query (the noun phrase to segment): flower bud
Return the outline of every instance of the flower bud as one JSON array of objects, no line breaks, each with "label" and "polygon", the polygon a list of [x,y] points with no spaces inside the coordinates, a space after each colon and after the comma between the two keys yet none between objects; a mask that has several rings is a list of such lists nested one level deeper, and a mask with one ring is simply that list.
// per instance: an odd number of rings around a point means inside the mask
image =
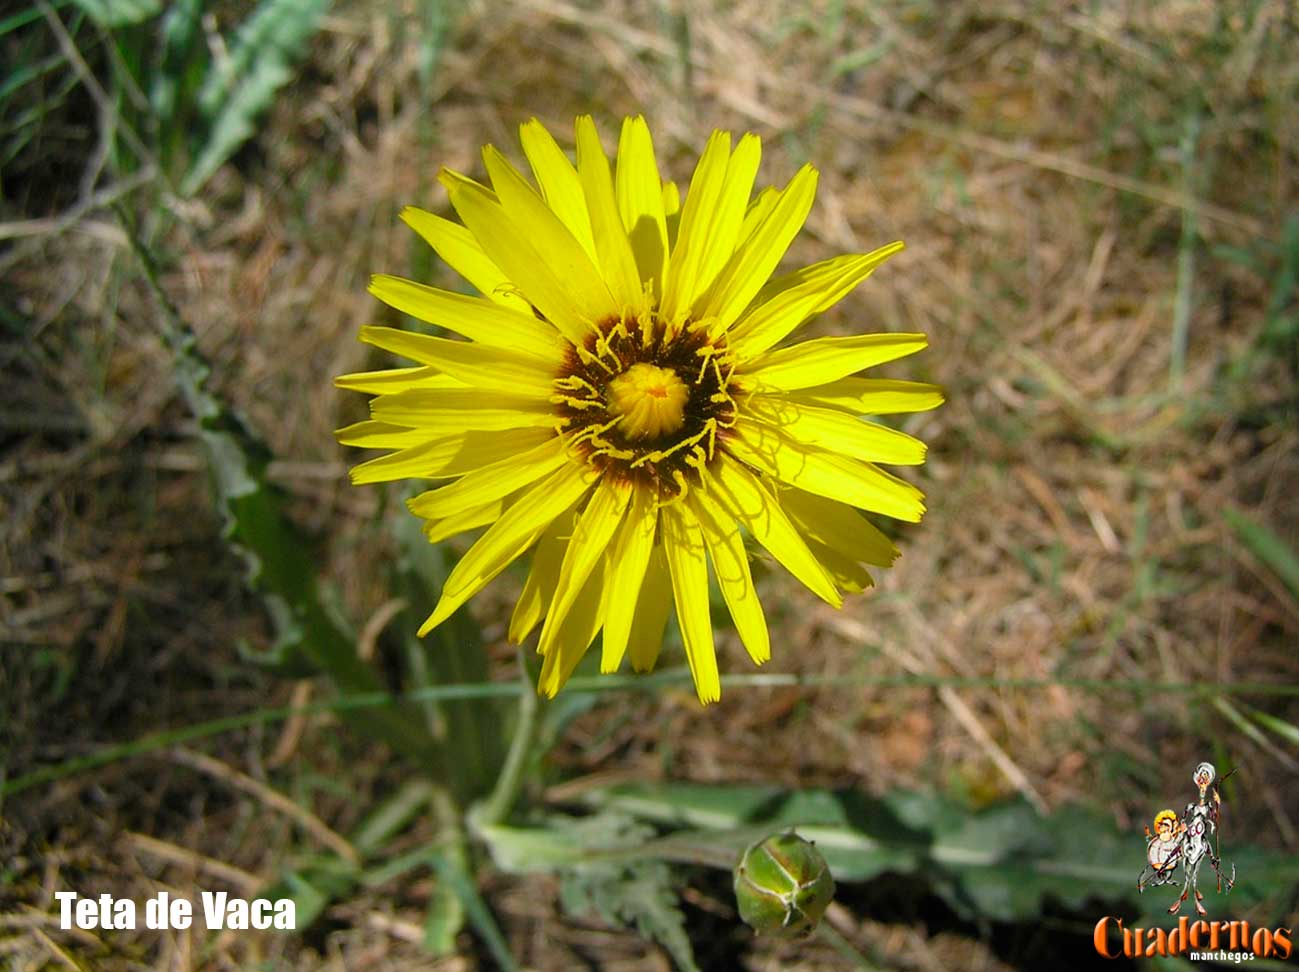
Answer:
[{"label": "flower bud", "polygon": [[758,933],[787,938],[799,937],[811,932],[817,925],[833,898],[835,885],[826,862],[814,845],[791,831],[768,837],[748,847],[734,871],[734,888],[741,918]]}]

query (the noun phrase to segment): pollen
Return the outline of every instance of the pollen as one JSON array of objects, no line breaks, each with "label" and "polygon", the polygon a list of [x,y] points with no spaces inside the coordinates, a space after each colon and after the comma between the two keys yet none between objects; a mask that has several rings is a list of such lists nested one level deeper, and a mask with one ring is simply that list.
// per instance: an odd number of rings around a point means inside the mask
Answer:
[{"label": "pollen", "polygon": [[607,404],[610,415],[618,419],[618,427],[625,437],[631,440],[654,440],[681,430],[685,420],[685,408],[690,396],[689,387],[674,370],[642,362],[634,365],[609,382],[607,389]]}]

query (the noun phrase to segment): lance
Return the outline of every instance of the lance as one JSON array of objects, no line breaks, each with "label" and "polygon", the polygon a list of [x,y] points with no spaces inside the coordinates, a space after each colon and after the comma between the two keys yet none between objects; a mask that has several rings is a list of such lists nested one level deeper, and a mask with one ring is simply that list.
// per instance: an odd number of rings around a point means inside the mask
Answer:
[{"label": "lance", "polygon": [[1213,790],[1217,820],[1215,827],[1215,871],[1217,878],[1217,892],[1221,894],[1222,890],[1221,858],[1220,851],[1222,820],[1219,784],[1223,783],[1235,773],[1237,768],[1234,768],[1213,784]]}]

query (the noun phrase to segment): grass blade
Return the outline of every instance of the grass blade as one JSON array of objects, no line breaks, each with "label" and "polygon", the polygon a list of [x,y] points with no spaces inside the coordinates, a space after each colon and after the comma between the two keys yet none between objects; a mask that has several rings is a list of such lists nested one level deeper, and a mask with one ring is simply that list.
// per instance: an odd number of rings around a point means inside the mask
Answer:
[{"label": "grass blade", "polygon": [[465,868],[463,862],[450,854],[440,854],[433,859],[434,867],[440,879],[459,900],[470,922],[492,955],[502,972],[518,972],[519,968],[498,925],[487,904],[480,894],[471,874]]},{"label": "grass blade", "polygon": [[1276,574],[1295,598],[1299,600],[1299,555],[1271,530],[1236,511],[1229,508],[1224,510],[1224,517],[1241,543],[1260,561]]}]

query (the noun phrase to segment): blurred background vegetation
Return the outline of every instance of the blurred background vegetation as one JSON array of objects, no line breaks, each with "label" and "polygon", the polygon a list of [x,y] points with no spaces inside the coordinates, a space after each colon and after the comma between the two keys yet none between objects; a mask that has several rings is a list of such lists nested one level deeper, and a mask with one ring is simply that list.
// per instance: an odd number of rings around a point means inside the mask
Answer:
[{"label": "blurred background vegetation", "polygon": [[[451,863],[417,856],[440,837],[411,767],[454,763],[466,794],[482,793],[502,741],[474,730],[497,702],[448,707],[427,750],[401,729],[423,718],[418,705],[337,711],[310,651],[358,651],[349,692],[395,687],[424,656],[409,647],[409,623],[427,612],[447,550],[407,546],[398,494],[350,486],[332,430],[364,416],[364,401],[333,389],[332,376],[383,364],[354,339],[361,324],[397,321],[364,291],[370,272],[396,272],[452,288],[463,286],[396,218],[402,205],[448,210],[434,177],[441,164],[481,177],[478,147],[489,140],[517,158],[516,125],[535,115],[564,137],[575,113],[594,112],[609,144],[624,113],[648,116],[663,170],[684,182],[710,129],[754,130],[764,137],[763,183],[782,183],[806,160],[821,168],[821,192],[791,264],[904,239],[909,248],[813,328],[927,331],[932,349],[895,373],[946,385],[949,404],[904,424],[929,442],[926,521],[901,530],[899,565],[836,614],[772,569],[761,580],[773,632],[772,679],[733,680],[719,705],[701,710],[685,677],[579,694],[551,722],[548,756],[529,771],[530,804],[604,822],[573,840],[645,839],[677,822],[739,827],[757,818],[823,824],[828,835],[920,833],[1010,855],[1010,833],[1031,831],[1063,858],[1138,869],[1154,811],[1189,800],[1199,760],[1237,771],[1225,790],[1224,858],[1246,842],[1235,899],[1208,894],[1212,915],[1296,924],[1294,882],[1261,883],[1265,859],[1299,874],[1299,493],[1299,115],[1299,10],[1282,0],[1080,2],[483,0],[376,3],[319,0],[54,0],[0,8],[0,519],[0,779],[0,958],[17,969],[478,969],[666,969],[681,957],[668,932],[651,946],[600,907],[602,874],[574,883],[504,854]],[[1003,901],[1013,877],[959,875],[936,853],[843,862],[833,938],[771,944],[738,925],[727,878],[700,865],[680,872],[674,901],[702,968],[1031,968],[1085,961],[1096,917],[1131,912],[1130,890],[1073,881]],[[315,921],[299,933],[61,932],[51,894],[65,888],[135,897],[197,888],[315,894]],[[479,664],[432,646],[421,682],[514,690],[519,663],[504,626],[521,578],[507,574],[462,622]],[[734,634],[720,634],[723,671],[748,670]],[[726,796],[664,784],[751,784]]]}]

